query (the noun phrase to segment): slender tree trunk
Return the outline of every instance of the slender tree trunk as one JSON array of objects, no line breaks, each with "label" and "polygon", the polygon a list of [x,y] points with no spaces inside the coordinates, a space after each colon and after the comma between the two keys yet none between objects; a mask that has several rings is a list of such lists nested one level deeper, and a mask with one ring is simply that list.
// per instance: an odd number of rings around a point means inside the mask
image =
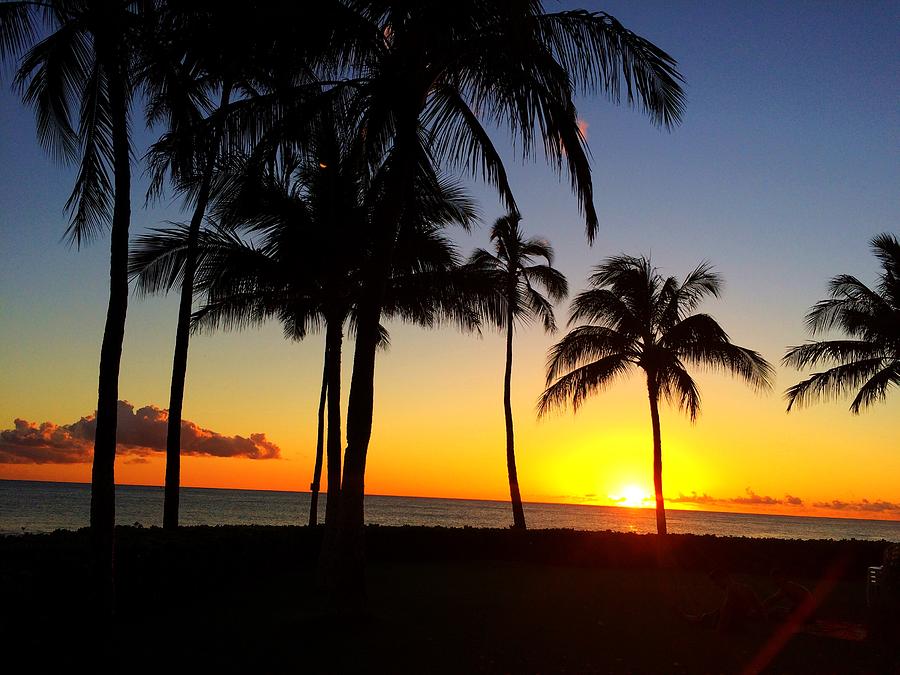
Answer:
[{"label": "slender tree trunk", "polygon": [[310,502],[309,527],[315,527],[318,522],[318,500],[323,462],[325,423],[325,411],[328,383],[328,349],[327,338],[324,358],[322,382],[317,417],[317,430],[316,453],[313,477],[310,487],[311,495]]},{"label": "slender tree trunk", "polygon": [[363,607],[366,599],[364,568],[364,506],[366,458],[372,430],[376,352],[380,339],[380,321],[384,298],[393,263],[393,255],[402,214],[410,189],[415,152],[417,120],[414,116],[413,123],[404,131],[398,131],[392,154],[392,168],[385,182],[384,196],[380,201],[374,220],[377,237],[362,295],[357,306],[356,338],[347,414],[347,444],[344,457],[339,516],[333,522],[334,536],[330,539],[327,519],[325,543],[320,561],[320,583],[336,603],[345,609],[355,610]]},{"label": "slender tree trunk", "polygon": [[334,317],[328,321],[326,339],[328,343],[327,354],[327,413],[328,417],[327,446],[327,470],[326,525],[332,533],[339,516],[342,496],[341,483],[342,452],[341,393],[341,364],[343,316],[339,318]]},{"label": "slender tree trunk", "polygon": [[[209,199],[213,172],[215,167],[219,134],[217,125],[211,144],[189,229],[184,274],[181,290],[173,362],[167,428],[165,488],[164,501],[163,526],[166,530],[176,529],[179,523],[181,436],[183,403],[188,356],[192,303],[197,262],[199,234]],[[220,111],[228,105],[231,88],[227,83],[223,87]]]},{"label": "slender tree trunk", "polygon": [[114,467],[115,463],[118,401],[118,382],[128,303],[128,247],[130,216],[130,146],[127,124],[128,103],[123,76],[117,64],[107,70],[112,123],[114,186],[114,202],[111,228],[110,261],[110,294],[100,356],[96,426],[93,464],[90,520],[93,557],[93,570],[100,611],[110,615],[115,609],[114,569],[115,486]]},{"label": "slender tree trunk", "polygon": [[513,317],[511,311],[507,317],[506,360],[504,383],[504,404],[506,431],[506,454],[509,484],[513,514],[514,528],[520,530],[526,530],[526,524],[517,475],[514,447],[514,433],[511,400],[511,384],[513,357]]},{"label": "slender tree trunk", "polygon": [[[379,338],[378,329],[381,305],[379,301],[377,305],[358,308],[356,341],[347,416],[347,447],[345,452],[342,479],[340,483],[340,505],[336,517],[326,518],[326,533],[322,561],[325,566],[334,566],[329,569],[323,568],[325,586],[339,606],[345,609],[359,609],[365,604],[364,550],[363,537],[364,515],[364,481],[368,445],[371,435],[374,400],[375,353]],[[329,428],[329,455],[331,455],[331,432]]]},{"label": "slender tree trunk", "polygon": [[667,529],[662,480],[662,455],[660,421],[658,407],[659,392],[654,375],[648,374],[648,390],[653,436],[653,468],[657,526],[658,534],[667,535]]}]

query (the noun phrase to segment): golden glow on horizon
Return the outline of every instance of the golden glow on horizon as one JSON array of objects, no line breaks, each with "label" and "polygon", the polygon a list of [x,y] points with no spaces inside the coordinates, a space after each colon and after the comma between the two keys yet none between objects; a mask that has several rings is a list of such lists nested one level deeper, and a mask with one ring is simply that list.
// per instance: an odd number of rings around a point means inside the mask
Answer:
[{"label": "golden glow on horizon", "polygon": [[628,485],[623,488],[615,495],[609,495],[610,499],[614,501],[617,506],[632,508],[642,508],[647,506],[651,499],[642,489],[634,485]]},{"label": "golden glow on horizon", "polygon": [[[711,374],[697,373],[705,406],[696,425],[668,406],[662,409],[665,508],[900,520],[900,511],[876,510],[879,502],[900,504],[900,457],[896,444],[896,400],[857,417],[847,413],[845,401],[786,414],[778,393],[758,396],[736,382]],[[392,350],[379,355],[373,435],[367,462],[366,491],[371,494],[508,501],[502,394],[504,338],[488,332],[480,340],[448,330],[428,332],[392,326]],[[321,353],[320,340],[285,343],[278,327],[256,333],[203,335],[194,342],[185,418],[228,436],[262,432],[283,451],[281,460],[185,456],[181,480],[189,486],[308,491],[314,456]],[[517,337],[513,397],[519,481],[524,501],[612,506],[624,495],[624,506],[652,508],[652,442],[645,386],[638,375],[589,400],[576,416],[571,411],[537,420],[533,405],[543,386],[543,361],[551,338],[530,330]],[[18,370],[0,397],[7,429],[15,418],[70,424],[94,408],[95,366],[73,357],[80,368],[63,393]],[[124,362],[122,396],[136,405],[165,406],[168,394],[168,344],[161,340],[158,350]],[[0,464],[0,478],[90,482],[90,463],[71,464]],[[116,463],[116,480],[123,484],[163,485],[165,462],[162,452],[140,457],[120,456]],[[157,329],[143,321],[138,304],[129,336]],[[353,342],[347,345],[343,392],[345,413]],[[794,381],[795,373],[784,373],[775,387]],[[821,506],[839,501],[837,510]]]}]

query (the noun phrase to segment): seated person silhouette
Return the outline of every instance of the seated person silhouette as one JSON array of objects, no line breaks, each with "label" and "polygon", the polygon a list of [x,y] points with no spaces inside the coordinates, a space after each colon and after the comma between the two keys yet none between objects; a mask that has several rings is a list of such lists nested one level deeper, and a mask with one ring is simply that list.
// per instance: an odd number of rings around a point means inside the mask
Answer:
[{"label": "seated person silhouette", "polygon": [[720,606],[713,611],[698,615],[687,615],[688,620],[721,631],[740,629],[751,620],[759,618],[764,615],[763,606],[754,590],[747,584],[737,581],[724,571],[715,570],[709,574],[709,579],[725,593]]}]

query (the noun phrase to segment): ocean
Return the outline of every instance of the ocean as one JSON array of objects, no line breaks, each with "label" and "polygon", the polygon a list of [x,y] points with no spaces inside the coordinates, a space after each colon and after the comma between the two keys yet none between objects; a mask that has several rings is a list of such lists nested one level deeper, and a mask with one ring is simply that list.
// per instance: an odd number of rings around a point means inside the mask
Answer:
[{"label": "ocean", "polygon": [[[852,539],[900,541],[900,522],[889,521],[669,510],[667,514],[669,532],[737,536],[812,539]],[[305,525],[308,519],[309,493],[228,489],[182,488],[181,493],[181,524],[186,525]],[[47,532],[59,529],[77,529],[88,525],[91,487],[86,484],[0,480],[0,535]],[[492,501],[370,495],[366,497],[366,522],[371,524],[498,528],[506,528],[512,524],[509,503]],[[525,503],[525,512],[529,528],[568,528],[582,530],[610,530],[642,533],[655,532],[654,510],[584,505]],[[116,488],[118,525],[160,526],[162,521],[163,487],[121,485]],[[320,522],[324,515],[325,494],[320,497]]]}]

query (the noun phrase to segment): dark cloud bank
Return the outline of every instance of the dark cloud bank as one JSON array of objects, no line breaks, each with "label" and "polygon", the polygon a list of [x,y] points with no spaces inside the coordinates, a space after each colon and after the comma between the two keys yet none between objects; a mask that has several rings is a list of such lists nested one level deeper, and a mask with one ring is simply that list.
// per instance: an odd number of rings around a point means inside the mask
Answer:
[{"label": "dark cloud bank", "polygon": [[[667,498],[666,501],[672,503],[689,503],[701,505],[775,505],[802,506],[804,503],[801,498],[786,494],[783,499],[759,495],[747,487],[746,495],[732,498],[719,498],[711,496],[705,493],[701,494],[694,492],[689,495],[680,494],[675,498]],[[859,501],[849,502],[835,500],[828,502],[813,502],[812,507],[819,508],[855,512],[881,513],[892,512],[900,512],[900,504],[882,500],[871,501],[866,498]]]},{"label": "dark cloud bank", "polygon": [[839,510],[864,512],[879,513],[891,511],[900,511],[900,503],[896,503],[880,500],[870,501],[865,498],[860,501],[854,502],[846,502],[838,500],[834,500],[830,502],[815,502],[812,506],[824,508]]},{"label": "dark cloud bank", "polygon": [[[71,424],[59,425],[49,422],[38,423],[16,418],[14,428],[0,431],[0,464],[61,464],[84,463],[91,461],[96,423],[95,415],[89,415]],[[137,409],[127,401],[118,401],[118,455],[128,455],[127,463],[147,462],[146,456],[165,450],[168,412],[151,405]],[[190,421],[182,420],[182,455],[221,457],[241,457],[253,459],[280,459],[280,447],[265,438],[265,433],[253,433],[248,436],[226,436],[200,426]]]},{"label": "dark cloud bank", "polygon": [[678,497],[665,499],[672,503],[685,503],[713,505],[718,504],[753,505],[784,505],[799,506],[803,505],[802,499],[788,494],[782,499],[756,494],[751,488],[746,488],[745,495],[731,498],[716,498],[705,493],[699,494],[693,491],[689,496],[680,493]]}]

